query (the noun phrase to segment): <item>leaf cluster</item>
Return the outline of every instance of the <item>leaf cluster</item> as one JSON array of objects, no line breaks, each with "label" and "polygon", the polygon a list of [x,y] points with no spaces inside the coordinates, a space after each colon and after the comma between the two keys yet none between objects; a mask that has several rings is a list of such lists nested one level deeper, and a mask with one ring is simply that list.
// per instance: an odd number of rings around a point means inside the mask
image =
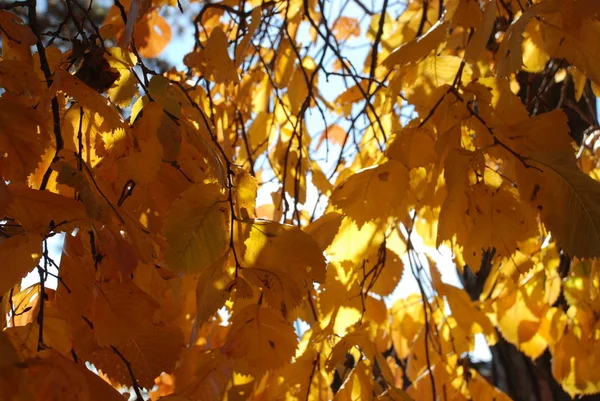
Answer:
[{"label": "leaf cluster", "polygon": [[[600,83],[599,56],[600,4],[593,0],[416,0],[400,7],[385,0],[379,9],[371,9],[359,0],[349,2],[363,17],[313,0],[202,2],[189,22],[193,28],[193,49],[182,58],[184,67],[159,70],[157,59],[176,38],[164,10],[183,10],[188,6],[173,0],[115,0],[102,21],[78,0],[66,0],[55,25],[47,28],[39,18],[35,0],[0,4],[0,215],[0,299],[5,317],[0,334],[0,393],[7,399],[119,400],[123,385],[141,398],[172,400],[254,399],[501,400],[510,398],[474,369],[469,358],[480,335],[492,346],[500,340],[513,344],[532,361],[549,351],[553,377],[571,397],[599,392],[597,318],[600,312],[600,183],[596,112],[591,106]],[[449,248],[461,277],[475,276],[456,287],[443,278],[438,249]],[[417,294],[398,293],[399,283],[410,274],[416,281]],[[348,55],[361,40],[369,51],[363,63]],[[21,279],[33,270],[39,277],[38,283],[22,289]],[[85,367],[92,363],[100,377]]]}]

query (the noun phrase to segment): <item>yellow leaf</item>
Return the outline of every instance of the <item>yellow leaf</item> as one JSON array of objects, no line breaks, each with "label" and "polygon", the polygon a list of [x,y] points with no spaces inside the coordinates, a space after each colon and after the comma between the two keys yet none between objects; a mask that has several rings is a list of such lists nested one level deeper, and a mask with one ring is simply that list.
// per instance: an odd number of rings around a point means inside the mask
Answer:
[{"label": "yellow leaf", "polygon": [[229,297],[229,293],[227,290],[227,286],[231,280],[225,269],[228,265],[231,256],[230,252],[226,252],[215,262],[209,267],[203,271],[198,280],[196,291],[196,303],[197,307],[196,316],[196,324],[201,325],[210,319],[223,305]]},{"label": "yellow leaf", "polygon": [[187,273],[196,273],[204,271],[220,258],[229,247],[230,233],[230,211],[227,199],[216,184],[195,184],[180,195],[173,203],[164,223],[163,231],[170,245],[165,258],[170,268]]},{"label": "yellow leaf", "polygon": [[335,104],[342,108],[345,114],[349,114],[352,104],[364,100],[368,90],[369,86],[369,81],[363,79],[358,85],[354,85],[348,88],[343,92],[334,100],[334,104]]},{"label": "yellow leaf", "polygon": [[27,177],[35,171],[44,153],[45,147],[49,145],[43,122],[35,110],[1,96],[0,101],[0,153],[2,157],[0,161],[0,172],[4,179],[13,182],[24,182]]},{"label": "yellow leaf", "polygon": [[114,83],[107,93],[108,97],[116,104],[121,107],[127,107],[131,102],[132,98],[136,95],[138,82],[137,77],[130,71],[137,62],[136,56],[132,53],[124,51],[120,48],[114,47],[109,49],[110,57],[107,57],[109,64],[119,73],[119,77]]},{"label": "yellow leaf", "polygon": [[408,170],[400,162],[390,161],[381,165],[363,170],[350,177],[339,185],[333,192],[330,198],[331,204],[337,207],[356,222],[359,228],[369,221],[386,218],[392,215],[402,215],[401,207],[405,199],[408,186]]},{"label": "yellow leaf", "polygon": [[280,377],[284,380],[280,386],[282,395],[292,396],[294,400],[316,399],[315,400],[331,399],[333,395],[330,384],[333,379],[333,374],[326,369],[323,362],[325,358],[322,353],[318,353],[315,349],[308,348],[300,357],[295,358],[294,362],[287,365],[280,371]]},{"label": "yellow leaf", "polygon": [[34,358],[28,360],[26,364],[26,370],[33,390],[38,398],[49,400],[56,399],[56,388],[62,389],[60,398],[66,401],[70,400],[111,401],[122,401],[123,397],[120,393],[83,365],[74,362],[58,354],[54,351],[43,351]]},{"label": "yellow leaf", "polygon": [[365,277],[365,282],[366,288],[375,293],[382,296],[387,296],[391,294],[401,280],[404,270],[404,264],[399,255],[389,249],[380,247],[377,251],[371,254],[365,261],[365,272],[367,272],[367,277]]},{"label": "yellow leaf", "polygon": [[407,168],[411,169],[419,167],[423,167],[428,165],[436,160],[435,144],[433,134],[428,130],[421,128],[406,128],[399,132],[394,140],[386,152],[389,158],[395,160],[402,162]]},{"label": "yellow leaf", "polygon": [[[246,248],[243,265],[247,268],[261,268],[273,271],[279,270],[291,276],[297,284],[303,283],[302,287],[309,286],[311,281],[323,282],[325,278],[325,259],[322,251],[316,241],[308,234],[296,227],[258,219],[249,221],[248,237],[245,241]],[[302,248],[302,252],[296,251]]]},{"label": "yellow leaf", "polygon": [[420,61],[433,51],[437,51],[438,47],[446,40],[447,31],[449,27],[449,22],[438,21],[434,26],[429,29],[424,35],[402,45],[391,53],[382,63],[385,67],[390,68],[398,66],[408,65],[416,63]]},{"label": "yellow leaf", "polygon": [[291,326],[273,310],[257,305],[249,305],[233,315],[230,330],[225,344],[222,350],[228,357],[241,360],[256,375],[261,376],[264,372],[279,368],[291,360],[296,350],[297,344],[296,334]]},{"label": "yellow leaf", "polygon": [[597,201],[600,197],[600,184],[581,171],[576,164],[574,158],[570,152],[541,152],[534,154],[530,160],[534,167],[521,169],[518,178],[519,188],[522,197],[530,201],[535,208],[539,211],[543,221],[559,244],[570,256],[584,258],[591,258],[600,256],[600,209]]},{"label": "yellow leaf", "polygon": [[20,17],[6,10],[0,10],[0,34],[2,38],[3,48],[3,59],[16,60],[32,63],[32,59],[30,47],[36,44],[37,38],[30,28],[23,21]]},{"label": "yellow leaf", "polygon": [[64,226],[65,231],[72,228],[87,219],[87,215],[82,204],[72,199],[45,191],[40,191],[34,190],[23,185],[15,185],[11,184],[9,187],[12,195],[12,201],[9,206],[7,211],[7,215],[16,220],[27,230],[31,231],[42,230],[50,230],[53,220],[55,225],[59,223]]},{"label": "yellow leaf", "polygon": [[[175,387],[176,391],[179,396],[188,396],[195,400],[198,399],[202,400],[219,399],[226,389],[226,386],[232,376],[234,367],[232,361],[225,358],[223,354],[217,351],[212,350],[208,351],[196,346],[186,352],[182,360],[175,373],[176,380]],[[176,396],[169,396],[160,399],[177,401]],[[181,397],[181,401],[189,399]]]},{"label": "yellow leaf", "polygon": [[[43,344],[53,349],[67,357],[71,357],[72,343],[72,334],[69,325],[61,313],[54,305],[54,303],[48,303],[44,305],[43,334]],[[36,355],[39,341],[40,328],[38,319],[40,308],[39,303],[40,299],[36,298],[30,310],[25,309],[30,316],[29,322],[23,326],[16,325],[18,320],[15,318],[15,326],[6,329],[6,333],[10,336],[12,342],[19,350],[22,355],[31,357]],[[30,294],[35,294],[40,295],[39,286],[37,291],[31,291]],[[46,295],[51,293],[46,289]]]},{"label": "yellow leaf", "polygon": [[[530,157],[536,153],[544,151],[548,152],[565,151],[571,150],[573,141],[569,134],[569,128],[567,118],[564,112],[560,110],[555,110],[550,112],[537,115],[531,118],[526,118],[515,124],[499,127],[494,131],[499,139],[522,157]],[[546,133],[551,129],[555,134],[549,137]]]},{"label": "yellow leaf", "polygon": [[0,241],[0,264],[2,267],[2,274],[0,274],[0,294],[3,294],[14,286],[19,283],[22,278],[36,267],[42,255],[42,237],[38,234],[34,232],[5,238]]},{"label": "yellow leaf", "polygon": [[22,362],[22,358],[21,357],[13,346],[6,334],[2,331],[0,334],[0,354],[3,358],[0,358],[0,367],[4,368],[14,364]]},{"label": "yellow leaf", "polygon": [[[181,329],[172,326],[156,325],[145,325],[134,338],[126,341],[116,348],[131,365],[131,369],[135,372],[135,376],[141,386],[147,388],[152,388],[155,379],[163,372],[169,373],[175,369],[175,365],[184,346]],[[132,385],[131,376],[121,358],[116,354],[112,348],[108,348],[95,351],[90,360],[100,371],[108,376],[114,384]]]},{"label": "yellow leaf", "polygon": [[563,337],[551,348],[552,358],[552,374],[566,392],[573,397],[577,394],[590,394],[597,393],[600,387],[600,379],[597,368],[597,355],[595,352],[591,353],[585,350],[594,349],[597,345],[588,339],[582,338],[578,338],[572,329],[569,329]]},{"label": "yellow leaf", "polygon": [[494,304],[497,312],[498,326],[504,338],[515,345],[520,346],[533,338],[539,328],[540,322],[540,317],[533,313],[526,303],[523,288],[516,288],[511,283],[506,294]]},{"label": "yellow leaf", "polygon": [[133,180],[136,184],[147,185],[151,183],[158,173],[163,157],[163,148],[158,135],[158,130],[161,124],[163,117],[163,110],[159,103],[155,102],[149,102],[144,107],[137,115],[132,128],[132,134],[136,145],[125,159],[123,168],[127,177]]},{"label": "yellow leaf", "polygon": [[327,250],[328,259],[338,262],[348,260],[358,264],[369,255],[377,250],[384,239],[385,224],[381,222],[367,222],[359,229],[354,220],[348,217],[344,217],[336,235]]},{"label": "yellow leaf", "polygon": [[[169,79],[161,75],[154,75],[150,81],[148,89],[153,100],[161,105],[166,113],[171,115],[169,120],[175,120],[174,122],[178,125],[182,113],[183,105],[187,103],[187,100],[182,97],[179,90],[175,86]],[[158,113],[158,108],[150,110],[153,112],[150,114]],[[143,102],[144,108],[148,102]],[[156,115],[154,118],[158,118]],[[164,116],[162,119],[165,120]]]},{"label": "yellow leaf", "polygon": [[323,288],[318,294],[318,301],[319,311],[325,316],[331,317],[320,324],[327,323],[332,326],[336,334],[345,334],[348,328],[357,322],[361,318],[363,309],[360,284],[358,272],[359,270],[353,262],[346,261],[341,263],[330,263],[327,270],[326,279]]},{"label": "yellow leaf", "polygon": [[400,299],[394,303],[390,311],[392,316],[392,321],[391,336],[394,347],[399,358],[404,359],[410,355],[412,346],[417,335],[422,329],[425,322],[424,308],[421,296],[414,294],[406,298]]},{"label": "yellow leaf", "polygon": [[357,364],[352,370],[348,379],[336,394],[333,399],[335,401],[349,401],[361,399],[371,399],[374,388],[374,384],[371,378],[373,374],[371,367],[361,360]]},{"label": "yellow leaf", "polygon": [[34,390],[30,379],[25,371],[19,368],[17,364],[23,364],[22,358],[17,352],[9,340],[5,332],[0,331],[0,369],[3,373],[0,377],[0,392],[6,401],[33,401],[38,399],[34,394]]},{"label": "yellow leaf", "polygon": [[483,16],[483,20],[480,25],[476,28],[475,32],[470,41],[465,51],[465,55],[464,56],[465,60],[473,65],[475,65],[480,54],[485,48],[489,38],[492,33],[496,19],[496,4],[492,1],[488,1],[485,6],[485,10]]},{"label": "yellow leaf", "polygon": [[52,169],[56,171],[58,175],[56,179],[58,183],[66,185],[77,191],[82,202],[89,217],[107,224],[118,225],[123,222],[122,218],[119,214],[115,206],[109,202],[97,186],[92,176],[91,177],[89,168],[78,169],[77,166],[81,161],[76,160],[76,155],[68,151],[64,150],[57,160],[52,165]]},{"label": "yellow leaf", "polygon": [[211,78],[215,83],[227,83],[231,82],[236,83],[240,82],[234,62],[230,58],[228,51],[229,44],[227,38],[221,26],[216,26],[212,31],[202,50],[190,54],[185,57],[185,62],[188,66],[196,69],[204,75]]},{"label": "yellow leaf", "polygon": [[481,311],[474,306],[467,293],[463,290],[453,286],[441,283],[438,288],[439,294],[445,296],[452,312],[452,315],[457,322],[467,333],[473,334],[483,334],[487,337],[489,345],[493,345],[496,341],[496,332],[489,318]]},{"label": "yellow leaf", "polygon": [[306,232],[313,236],[321,249],[326,249],[331,244],[337,233],[340,227],[343,217],[340,213],[331,212],[325,214],[310,224],[305,229]]},{"label": "yellow leaf", "polygon": [[329,196],[333,189],[333,185],[317,163],[313,162],[311,168],[311,180],[313,185],[324,195]]},{"label": "yellow leaf", "polygon": [[[496,248],[498,256],[507,257],[517,249],[519,241],[524,241],[536,233],[537,227],[530,208],[520,202],[514,191],[502,187],[495,190],[483,182],[471,186],[463,187],[455,178],[447,177],[447,186],[452,189],[441,208],[438,230],[438,246],[443,240],[452,239],[455,234],[457,243],[463,246],[465,260],[471,269],[476,271],[480,268],[482,254],[485,250]],[[462,166],[469,166],[470,157],[467,151],[464,156]],[[458,173],[460,165],[452,167],[448,164],[447,169],[454,168],[454,174]],[[452,164],[454,159],[449,157]]]},{"label": "yellow leaf", "polygon": [[252,268],[247,268],[243,269],[242,274],[248,283],[262,289],[265,301],[275,309],[279,311],[284,318],[288,318],[288,313],[302,302],[303,294],[303,282],[297,282],[293,276],[280,269],[264,269],[257,267]]},{"label": "yellow leaf", "polygon": [[235,67],[239,67],[242,62],[251,42],[253,36],[260,23],[261,23],[262,9],[261,7],[255,7],[250,14],[251,20],[250,24],[248,26],[248,30],[240,42],[236,47],[235,52],[235,57],[234,59]]},{"label": "yellow leaf", "polygon": [[600,31],[600,21],[593,17],[592,7],[597,7],[596,3],[585,6],[585,2],[567,1],[569,2],[558,2],[560,9],[548,11],[549,15],[545,15],[541,25],[544,35],[544,48],[552,57],[565,58],[582,72],[591,80],[597,83],[600,82],[600,69],[595,61],[600,54],[596,39]]},{"label": "yellow leaf", "polygon": [[561,308],[550,307],[543,318],[539,332],[550,346],[556,344],[562,337],[565,334],[567,325],[568,317]]},{"label": "yellow leaf", "polygon": [[68,95],[73,98],[82,106],[92,114],[94,120],[102,132],[114,132],[118,130],[122,131],[126,128],[120,115],[116,109],[108,103],[107,99],[93,89],[77,78],[69,73],[65,70],[61,70],[59,78],[60,80],[60,89]]},{"label": "yellow leaf", "polygon": [[256,117],[248,130],[248,136],[251,154],[261,154],[266,149],[268,140],[275,127],[272,115],[261,110]]},{"label": "yellow leaf", "polygon": [[506,32],[498,50],[496,54],[496,76],[507,76],[517,71],[521,68],[523,63],[522,46],[522,35],[531,19],[540,14],[555,12],[560,10],[560,1],[552,0],[546,0],[532,5],[515,20]]},{"label": "yellow leaf", "polygon": [[475,28],[482,22],[482,12],[480,4],[478,1],[468,0],[451,0],[446,7],[448,14],[445,18],[451,19],[453,24],[453,29],[457,24],[465,28]]},{"label": "yellow leaf", "polygon": [[23,97],[36,97],[41,95],[42,89],[42,83],[29,64],[19,60],[4,59],[0,61],[0,86],[4,87],[6,90]]},{"label": "yellow leaf", "polygon": [[[45,305],[43,324],[43,337],[44,343],[52,348],[66,357],[70,357],[72,356],[71,352],[73,348],[72,342],[73,338],[68,322],[59,309],[53,303]],[[39,324],[36,324],[36,329],[39,335]]]},{"label": "yellow leaf", "polygon": [[544,36],[545,33],[543,28],[544,22],[540,20],[533,19],[524,32],[524,38],[522,47],[523,53],[523,70],[528,72],[541,73],[545,68],[551,57],[546,50],[544,44],[545,41]]},{"label": "yellow leaf", "polygon": [[288,85],[287,99],[288,99],[291,107],[291,111],[295,116],[300,112],[303,107],[310,108],[314,103],[312,99],[312,93],[316,92],[318,83],[317,74],[311,83],[311,78],[316,67],[316,66],[313,60],[307,57],[303,60],[302,65],[297,65],[294,69],[291,79]]},{"label": "yellow leaf", "polygon": [[94,289],[94,295],[93,314],[94,332],[99,345],[107,347],[111,345],[118,345],[137,336],[140,330],[149,324],[154,312],[158,307],[157,302],[132,283],[126,284],[120,284],[105,283],[97,285]]},{"label": "yellow leaf", "polygon": [[469,374],[468,387],[471,399],[484,401],[488,400],[492,401],[511,401],[511,398],[497,388],[492,385],[474,369],[469,369]]},{"label": "yellow leaf", "polygon": [[249,173],[242,169],[236,168],[234,170],[235,174],[234,183],[235,187],[234,192],[234,204],[237,218],[246,219],[255,216],[256,196],[257,196],[258,184],[256,178]]},{"label": "yellow leaf", "polygon": [[[94,118],[95,113],[87,111],[80,106],[74,105],[67,110],[63,118],[62,133],[64,140],[64,148],[76,153],[80,152],[82,160],[86,162],[89,166],[94,167],[99,163],[106,154],[108,145],[104,140],[106,135],[107,139],[112,136],[112,132],[106,134],[99,129],[99,121]],[[83,145],[81,152],[79,151],[80,143]]]},{"label": "yellow leaf", "polygon": [[274,81],[279,88],[283,88],[287,87],[293,72],[296,59],[296,56],[291,47],[292,45],[287,39],[281,40],[281,42],[276,52],[276,66],[275,70]]}]

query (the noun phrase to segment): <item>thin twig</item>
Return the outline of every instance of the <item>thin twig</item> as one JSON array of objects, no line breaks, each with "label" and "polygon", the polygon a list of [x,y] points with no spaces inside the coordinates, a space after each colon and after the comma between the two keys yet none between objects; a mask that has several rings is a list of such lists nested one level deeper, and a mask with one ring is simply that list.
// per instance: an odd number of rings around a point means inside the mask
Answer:
[{"label": "thin twig", "polygon": [[132,381],[132,386],[134,391],[136,395],[136,401],[143,401],[144,399],[141,393],[141,387],[138,382],[133,371],[131,364],[119,350],[115,346],[111,345],[113,351],[122,361],[125,365],[129,373],[130,377]]}]

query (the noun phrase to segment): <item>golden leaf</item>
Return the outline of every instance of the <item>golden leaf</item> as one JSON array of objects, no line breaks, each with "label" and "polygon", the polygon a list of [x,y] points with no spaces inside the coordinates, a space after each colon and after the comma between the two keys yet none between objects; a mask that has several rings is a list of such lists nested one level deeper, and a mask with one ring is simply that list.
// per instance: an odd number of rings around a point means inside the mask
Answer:
[{"label": "golden leaf", "polygon": [[34,172],[44,153],[47,139],[43,122],[36,110],[30,108],[2,97],[0,101],[0,153],[4,155],[0,161],[0,171],[4,179],[16,182],[24,182],[28,175]]},{"label": "golden leaf", "polygon": [[248,283],[262,289],[266,302],[271,306],[278,310],[284,318],[288,318],[288,313],[301,303],[303,297],[302,286],[303,283],[296,282],[294,278],[283,270],[275,269],[271,270],[254,267],[244,269],[242,273]]},{"label": "golden leaf", "polygon": [[297,340],[293,328],[273,310],[257,305],[249,305],[234,314],[226,342],[222,350],[228,357],[242,360],[250,369],[254,373],[259,375],[267,371],[281,367],[293,358],[297,345]]},{"label": "golden leaf", "polygon": [[250,14],[251,20],[247,32],[242,39],[242,40],[237,46],[235,50],[235,55],[234,62],[236,67],[239,67],[242,62],[243,62],[245,54],[248,49],[253,36],[261,22],[262,11],[261,7],[255,7]]},{"label": "golden leaf", "polygon": [[[312,281],[323,282],[325,278],[325,259],[322,251],[316,241],[309,235],[296,227],[258,219],[249,221],[249,237],[245,240],[244,267],[249,268],[257,267],[274,271],[280,270],[289,275],[303,288],[308,286]],[[294,252],[298,248],[302,249],[302,253]]]},{"label": "golden leaf", "polygon": [[234,201],[236,216],[242,219],[247,219],[255,216],[256,199],[258,187],[257,179],[244,170],[240,169],[235,169],[235,194]]},{"label": "golden leaf", "polygon": [[[176,382],[176,393],[180,396],[188,396],[195,400],[211,400],[218,399],[225,392],[226,386],[233,372],[233,364],[231,360],[226,359],[222,353],[214,350],[207,351],[195,346],[186,352],[182,358],[182,362],[175,372]],[[173,396],[169,396],[161,399],[165,400],[173,398]]]},{"label": "golden leaf", "polygon": [[38,234],[34,232],[25,234],[17,235],[7,238],[3,238],[0,242],[0,263],[3,267],[3,271],[0,275],[0,294],[3,294],[14,286],[19,283],[24,276],[36,267],[42,255],[42,237]]},{"label": "golden leaf", "polygon": [[118,130],[124,130],[125,126],[121,117],[115,108],[108,104],[107,99],[80,80],[66,71],[61,69],[60,74],[60,89],[68,95],[72,97],[81,105],[92,112],[93,117],[98,125],[98,129],[104,132],[114,132]]},{"label": "golden leaf", "polygon": [[30,28],[23,21],[20,17],[6,10],[0,10],[0,34],[2,38],[3,48],[3,59],[16,60],[27,62],[31,62],[32,58],[31,54],[30,47],[36,44],[37,38]]},{"label": "golden leaf", "polygon": [[531,159],[535,167],[523,169],[518,177],[519,189],[523,198],[529,200],[535,208],[539,211],[544,223],[556,238],[558,242],[570,256],[589,258],[600,256],[600,210],[596,201],[600,196],[600,184],[582,172],[575,163],[573,156],[567,152],[540,152],[533,155]]},{"label": "golden leaf", "polygon": [[431,132],[425,129],[413,128],[408,128],[399,132],[396,137],[387,150],[387,154],[390,159],[396,160],[401,162],[409,169],[426,166],[435,161],[436,157],[434,137]]},{"label": "golden leaf", "polygon": [[400,215],[401,211],[400,207],[405,199],[408,186],[408,171],[400,162],[390,161],[381,165],[363,170],[350,177],[339,185],[333,192],[330,198],[330,202],[355,221],[360,229],[366,222],[384,218],[391,215]]},{"label": "golden leaf", "polygon": [[228,265],[231,256],[230,252],[226,252],[216,261],[212,265],[202,272],[199,278],[196,290],[197,310],[196,314],[197,324],[203,324],[220,309],[229,297],[227,286],[231,280],[225,269]]},{"label": "golden leaf", "polygon": [[187,55],[185,61],[188,66],[198,69],[204,75],[211,77],[214,82],[219,83],[225,83],[230,82],[239,83],[239,78],[237,74],[235,66],[229,55],[227,50],[229,46],[226,35],[221,26],[217,26],[212,30],[204,48],[198,52]]},{"label": "golden leaf", "polygon": [[230,226],[230,211],[227,199],[222,193],[218,186],[214,184],[197,184],[192,186],[178,197],[173,203],[164,223],[163,232],[171,245],[165,257],[170,268],[187,273],[196,273],[201,272],[208,268],[222,256],[229,246]]},{"label": "golden leaf", "polygon": [[27,63],[19,60],[4,59],[0,61],[0,86],[13,93],[24,97],[37,97],[41,95],[42,87],[41,83],[38,77]]},{"label": "golden leaf", "polygon": [[560,10],[560,2],[555,0],[547,0],[538,3],[530,7],[524,12],[520,16],[509,28],[506,32],[496,56],[496,76],[506,76],[520,69],[523,63],[522,50],[521,46],[523,33],[527,26],[530,20],[539,14],[555,12]]},{"label": "golden leaf", "polygon": [[343,218],[341,214],[333,212],[325,214],[310,224],[305,229],[305,231],[313,236],[321,249],[326,249],[332,242],[338,232],[342,222]]},{"label": "golden leaf", "polygon": [[[154,326],[145,325],[134,338],[130,339],[116,347],[126,360],[131,364],[131,369],[136,373],[136,378],[141,386],[151,388],[154,384],[154,379],[163,372],[171,372],[175,370],[175,365],[184,346],[181,329],[175,327],[158,325]],[[130,373],[120,357],[116,354],[112,348],[96,350],[90,360],[96,367],[110,378],[113,383],[131,386],[132,382]]]},{"label": "golden leaf", "polygon": [[137,336],[148,324],[154,312],[158,308],[158,304],[153,299],[131,283],[127,284],[119,284],[105,283],[97,285],[94,289],[94,299],[92,320],[94,324],[94,332],[99,345],[107,347],[111,345],[118,345]]},{"label": "golden leaf", "polygon": [[404,264],[399,256],[393,251],[389,249],[380,247],[377,251],[372,253],[365,261],[364,270],[368,275],[364,277],[366,288],[370,291],[382,296],[387,296],[392,293],[402,278],[404,271]]},{"label": "golden leaf", "polygon": [[83,400],[98,401],[102,400],[113,401],[118,401],[123,399],[120,393],[84,366],[75,363],[53,351],[44,351],[34,358],[27,361],[27,372],[32,388],[39,399],[54,399],[57,387],[61,389],[61,400]]},{"label": "golden leaf", "polygon": [[[44,306],[43,325],[43,342],[46,347],[50,347],[66,357],[70,357],[73,348],[72,337],[68,323],[53,303],[49,303]],[[40,325],[38,321],[39,313],[39,297],[31,315],[35,319],[24,325],[9,327],[5,331],[22,356],[34,357],[38,351],[38,347],[40,331]]]},{"label": "golden leaf", "polygon": [[464,56],[465,60],[472,64],[475,64],[479,55],[485,48],[489,38],[493,31],[494,25],[496,18],[496,10],[495,3],[488,1],[485,6],[485,10],[483,14],[483,19],[480,25],[476,28],[475,32],[468,45],[465,51],[465,55]]},{"label": "golden leaf", "polygon": [[446,39],[446,34],[450,23],[441,21],[437,23],[422,36],[412,41],[405,43],[395,50],[381,63],[388,68],[393,68],[393,67],[413,64],[420,61],[433,51],[437,51],[437,49]]},{"label": "golden leaf", "polygon": [[445,296],[454,318],[461,327],[472,334],[485,334],[489,345],[495,344],[496,340],[496,333],[490,319],[481,311],[476,308],[465,291],[450,285],[441,283],[437,288],[441,295]]},{"label": "golden leaf", "polygon": [[391,308],[392,322],[392,327],[391,334],[394,347],[399,357],[404,359],[410,354],[412,345],[417,335],[423,327],[425,321],[424,308],[420,295],[414,294],[406,298],[397,300]]}]

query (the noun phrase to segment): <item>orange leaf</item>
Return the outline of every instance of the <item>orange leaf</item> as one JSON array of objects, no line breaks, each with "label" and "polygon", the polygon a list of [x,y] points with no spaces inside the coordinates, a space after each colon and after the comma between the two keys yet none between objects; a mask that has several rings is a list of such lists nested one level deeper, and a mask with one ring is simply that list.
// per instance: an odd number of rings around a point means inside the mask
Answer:
[{"label": "orange leaf", "polygon": [[345,40],[349,39],[353,37],[359,37],[361,33],[360,25],[358,19],[351,17],[344,16],[340,16],[333,24],[333,32],[336,39],[340,40]]}]

